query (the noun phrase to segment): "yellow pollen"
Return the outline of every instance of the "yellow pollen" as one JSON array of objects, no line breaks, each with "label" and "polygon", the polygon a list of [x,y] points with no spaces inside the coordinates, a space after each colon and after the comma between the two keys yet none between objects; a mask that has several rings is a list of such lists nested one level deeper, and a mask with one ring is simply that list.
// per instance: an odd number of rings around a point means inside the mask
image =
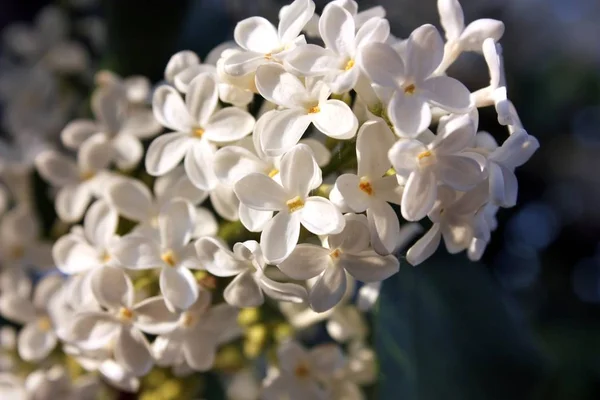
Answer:
[{"label": "yellow pollen", "polygon": [[268,174],[269,177],[272,178],[279,173],[279,170],[275,168],[273,168]]},{"label": "yellow pollen", "polygon": [[405,94],[409,95],[413,95],[414,94],[416,90],[416,86],[413,84],[411,84],[404,88],[404,90]]},{"label": "yellow pollen", "polygon": [[110,254],[106,253],[104,253],[102,257],[102,262],[104,263],[108,263],[111,259],[111,258]]},{"label": "yellow pollen", "polygon": [[95,172],[91,171],[83,171],[85,172],[81,172],[80,175],[81,180],[86,181],[94,177],[95,176]]},{"label": "yellow pollen", "polygon": [[161,255],[161,259],[168,265],[172,267],[174,267],[176,265],[177,261],[176,262],[176,257],[172,250],[168,250]]},{"label": "yellow pollen", "polygon": [[347,71],[351,69],[352,69],[355,64],[355,61],[351,59],[351,60],[348,61],[344,69]]},{"label": "yellow pollen", "polygon": [[190,313],[187,312],[182,315],[182,320],[181,320],[184,327],[191,327],[193,324],[195,320],[194,315]]},{"label": "yellow pollen", "polygon": [[431,151],[427,150],[427,151],[422,152],[419,154],[418,154],[417,158],[419,161],[425,158],[432,156],[432,155]]},{"label": "yellow pollen", "polygon": [[199,138],[201,138],[205,132],[205,130],[201,128],[194,128],[192,134],[193,136]]},{"label": "yellow pollen", "polygon": [[45,316],[43,317],[41,317],[37,322],[38,327],[41,331],[46,332],[48,332],[52,329],[52,325],[50,320],[49,317]]},{"label": "yellow pollen", "polygon": [[294,371],[295,376],[300,379],[304,379],[308,378],[311,374],[309,367],[304,362],[300,362],[296,367]]},{"label": "yellow pollen", "polygon": [[361,179],[360,178],[359,189],[369,195],[372,195],[373,193],[373,188],[370,182],[367,178],[363,177]]},{"label": "yellow pollen", "polygon": [[341,250],[336,248],[337,249],[333,250],[330,254],[330,257],[335,260],[339,259],[342,253],[342,251]]},{"label": "yellow pollen", "polygon": [[308,109],[308,113],[311,114],[319,113],[320,111],[320,107],[318,106],[313,106]]},{"label": "yellow pollen", "polygon": [[299,210],[303,208],[305,203],[304,202],[298,195],[290,200],[287,201],[286,204],[288,207],[289,212],[292,213]]},{"label": "yellow pollen", "polygon": [[272,60],[272,54],[271,52],[266,54],[265,53],[264,58],[267,60]]},{"label": "yellow pollen", "polygon": [[130,309],[125,307],[121,307],[119,310],[118,314],[118,318],[122,320],[123,321],[130,321],[133,317],[133,311]]}]

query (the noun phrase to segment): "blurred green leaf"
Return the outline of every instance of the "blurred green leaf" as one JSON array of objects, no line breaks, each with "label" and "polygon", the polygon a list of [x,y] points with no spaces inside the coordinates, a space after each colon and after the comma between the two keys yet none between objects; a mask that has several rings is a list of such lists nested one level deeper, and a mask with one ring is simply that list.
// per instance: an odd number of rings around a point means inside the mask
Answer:
[{"label": "blurred green leaf", "polygon": [[466,261],[462,256],[448,257],[435,257],[418,267],[403,266],[398,274],[384,282],[377,314],[375,339],[380,365],[379,399],[434,400],[529,399],[544,374],[544,361],[535,346],[528,327],[520,323],[510,311],[502,292],[483,265]]}]

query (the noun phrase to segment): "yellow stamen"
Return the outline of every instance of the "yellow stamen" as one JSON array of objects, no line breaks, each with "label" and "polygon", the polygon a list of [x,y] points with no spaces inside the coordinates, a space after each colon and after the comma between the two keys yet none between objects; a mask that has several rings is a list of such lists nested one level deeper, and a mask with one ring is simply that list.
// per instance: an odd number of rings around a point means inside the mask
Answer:
[{"label": "yellow stamen", "polygon": [[190,327],[194,324],[195,320],[194,315],[188,312],[184,312],[186,313],[183,313],[181,318],[181,322],[184,327]]},{"label": "yellow stamen", "polygon": [[197,138],[201,138],[205,132],[205,130],[201,128],[197,128],[193,129],[192,135]]},{"label": "yellow stamen", "polygon": [[175,266],[177,262],[176,257],[173,251],[172,250],[168,250],[161,255],[161,259],[168,265],[172,267],[174,267]]},{"label": "yellow stamen", "polygon": [[37,321],[38,328],[42,331],[45,332],[49,332],[52,328],[51,320],[46,316],[42,317]]},{"label": "yellow stamen", "polygon": [[409,95],[413,95],[416,91],[416,86],[413,84],[411,84],[404,88],[404,90],[405,94]]},{"label": "yellow stamen", "polygon": [[270,61],[271,59],[272,61],[272,56],[273,56],[271,52],[270,52],[264,55],[264,57],[265,59]]},{"label": "yellow stamen", "polygon": [[351,59],[351,60],[348,61],[344,69],[347,71],[351,69],[352,69],[355,64],[355,61]]},{"label": "yellow stamen", "polygon": [[119,310],[118,314],[118,318],[123,321],[130,321],[133,317],[133,311],[130,309],[125,307],[121,307]]},{"label": "yellow stamen", "polygon": [[91,171],[84,171],[80,173],[80,178],[82,181],[86,181],[89,180],[95,176],[95,172]]},{"label": "yellow stamen", "polygon": [[311,373],[309,368],[306,364],[305,362],[300,362],[296,367],[294,371],[295,376],[300,379],[305,379],[309,377],[310,377]]},{"label": "yellow stamen", "polygon": [[297,196],[287,201],[286,204],[290,213],[292,213],[299,210],[303,208],[305,204],[303,200],[298,196]]},{"label": "yellow stamen", "polygon": [[365,177],[360,178],[359,189],[369,195],[372,195],[373,193],[373,189],[372,185],[369,180]]},{"label": "yellow stamen", "polygon": [[418,154],[417,159],[420,161],[425,158],[429,157],[433,156],[432,155],[431,151],[427,150],[428,151],[420,152],[422,153]]},{"label": "yellow stamen", "polygon": [[339,259],[341,257],[342,251],[339,249],[337,248],[330,253],[330,257],[335,260]]},{"label": "yellow stamen", "polygon": [[311,114],[319,113],[320,111],[320,107],[318,106],[313,106],[308,109],[308,113]]},{"label": "yellow stamen", "polygon": [[272,178],[279,173],[279,170],[275,168],[273,168],[268,174],[269,177]]},{"label": "yellow stamen", "polygon": [[104,253],[101,258],[103,263],[108,263],[111,259],[111,258],[110,254],[106,253]]}]

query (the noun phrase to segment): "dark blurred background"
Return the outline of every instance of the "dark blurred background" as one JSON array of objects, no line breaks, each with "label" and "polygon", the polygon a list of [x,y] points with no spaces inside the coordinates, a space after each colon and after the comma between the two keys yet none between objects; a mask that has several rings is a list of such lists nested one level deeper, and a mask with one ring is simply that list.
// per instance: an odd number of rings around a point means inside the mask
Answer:
[{"label": "dark blurred background", "polygon": [[[502,40],[510,99],[515,105],[528,132],[538,138],[542,146],[529,163],[517,171],[520,186],[518,207],[498,213],[499,227],[481,263],[469,263],[463,255],[450,257],[442,252],[416,269],[404,264],[399,275],[385,282],[377,315],[374,339],[381,358],[381,381],[373,396],[382,399],[558,399],[600,399],[600,110],[600,0],[462,0],[467,22],[483,17],[501,19],[507,26]],[[251,15],[262,15],[276,22],[278,8],[288,1],[262,0],[136,0],[78,1],[85,4],[76,13],[105,16],[107,31],[106,51],[99,64],[123,75],[144,74],[159,82],[169,56],[179,49],[192,49],[202,56],[222,41],[231,39],[235,22]],[[406,38],[412,29],[424,23],[439,25],[435,0],[359,0],[360,10],[379,4],[386,8],[394,35]],[[465,55],[448,72],[460,78],[473,90],[488,85],[488,71],[480,55]],[[46,0],[1,0],[0,5],[0,28],[16,21],[30,21]],[[503,140],[505,132],[497,123],[494,109],[481,110],[481,127]],[[325,1],[316,1],[319,13]]]}]

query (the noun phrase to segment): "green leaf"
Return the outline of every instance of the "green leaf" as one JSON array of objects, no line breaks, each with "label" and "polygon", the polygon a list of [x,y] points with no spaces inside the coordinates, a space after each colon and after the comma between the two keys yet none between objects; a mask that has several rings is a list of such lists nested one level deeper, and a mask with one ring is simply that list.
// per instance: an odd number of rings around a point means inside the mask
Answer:
[{"label": "green leaf", "polygon": [[512,314],[502,292],[483,265],[469,262],[458,256],[434,258],[418,267],[403,266],[398,274],[385,281],[382,287],[376,321],[375,339],[380,365],[379,399],[427,400],[527,399],[544,374],[544,362],[534,344],[529,329]]}]

